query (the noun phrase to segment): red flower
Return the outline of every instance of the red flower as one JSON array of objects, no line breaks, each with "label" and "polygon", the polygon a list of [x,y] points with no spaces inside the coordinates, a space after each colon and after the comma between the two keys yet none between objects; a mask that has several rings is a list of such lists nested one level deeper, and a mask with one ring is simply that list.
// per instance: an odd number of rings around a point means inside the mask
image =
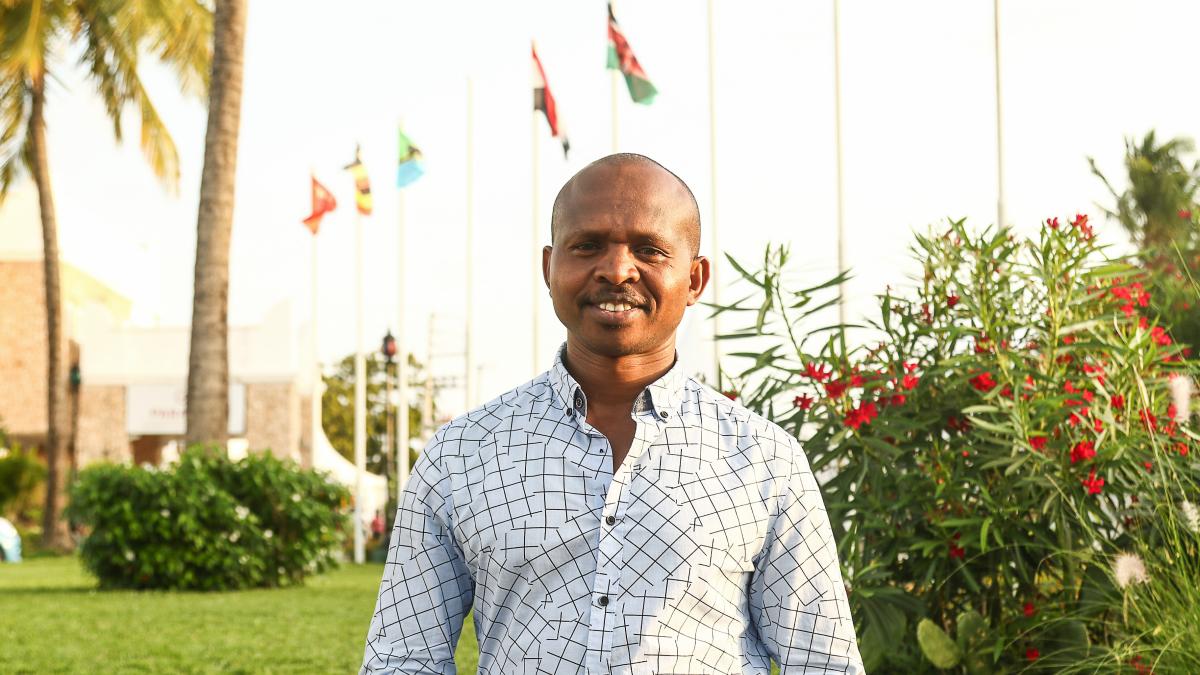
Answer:
[{"label": "red flower", "polygon": [[1181,456],[1187,456],[1189,451],[1186,443],[1182,442],[1178,442],[1174,445]]},{"label": "red flower", "polygon": [[1073,465],[1079,461],[1085,461],[1093,458],[1096,454],[1093,441],[1081,441],[1072,448],[1070,455],[1070,460]]},{"label": "red flower", "polygon": [[909,374],[905,374],[901,380],[901,386],[907,390],[912,390],[917,386],[920,380],[919,376]]},{"label": "red flower", "polygon": [[946,296],[946,303],[949,308],[954,308],[959,301],[959,296],[953,294]]},{"label": "red flower", "polygon": [[1039,436],[1035,437],[1031,437],[1027,440],[1032,448],[1037,451],[1043,451],[1045,448],[1048,441],[1048,438],[1044,436]]},{"label": "red flower", "polygon": [[1154,342],[1159,346],[1169,346],[1172,342],[1170,337],[1161,326],[1154,326],[1151,330],[1151,335]]},{"label": "red flower", "polygon": [[1046,225],[1053,229],[1057,230],[1059,227],[1059,221],[1057,217],[1045,220]]},{"label": "red flower", "polygon": [[1145,330],[1148,326],[1148,319],[1142,315],[1139,319],[1139,328]]},{"label": "red flower", "polygon": [[822,382],[830,378],[832,374],[832,370],[824,366],[816,366],[811,361],[805,364],[804,374],[809,377],[818,382]]},{"label": "red flower", "polygon": [[1143,465],[1147,472],[1151,472],[1153,466],[1151,461],[1144,461]]},{"label": "red flower", "polygon": [[906,403],[906,396],[903,394],[896,394],[889,397],[880,398],[881,403],[892,406],[898,406]]},{"label": "red flower", "polygon": [[1065,345],[1070,345],[1074,343],[1076,339],[1074,335],[1067,335],[1062,338],[1062,343]]},{"label": "red flower", "polygon": [[1090,470],[1088,478],[1081,481],[1081,482],[1088,490],[1089,495],[1101,494],[1105,481],[1103,477],[1097,478],[1095,474],[1095,470],[1094,468]]},{"label": "red flower", "polygon": [[1149,430],[1153,431],[1157,425],[1157,417],[1152,413],[1144,409],[1139,412],[1140,419],[1147,428]]},{"label": "red flower", "polygon": [[1098,418],[1093,418],[1093,428],[1096,433],[1100,433],[1104,430],[1103,422]]},{"label": "red flower", "polygon": [[878,416],[878,411],[875,403],[868,402],[862,404],[857,408],[851,409],[845,417],[843,422],[845,426],[857,430],[864,424],[867,424]]},{"label": "red flower", "polygon": [[1190,220],[1191,216],[1191,211],[1186,209],[1180,209],[1177,213],[1181,219]]},{"label": "red flower", "polygon": [[919,364],[915,362],[906,362],[902,364],[906,373],[910,373],[914,372],[919,368]]},{"label": "red flower", "polygon": [[1118,394],[1113,396],[1111,400],[1113,407],[1119,409],[1123,410],[1125,406],[1125,400],[1123,396]]},{"label": "red flower", "polygon": [[1011,399],[1012,397],[1012,391],[1010,385],[1005,385],[1000,392],[1000,396]]},{"label": "red flower", "polygon": [[948,428],[955,431],[965,432],[971,427],[970,422],[966,419],[961,419],[955,416],[951,416],[947,423]]},{"label": "red flower", "polygon": [[984,392],[989,391],[997,385],[990,372],[985,372],[970,379],[971,385],[978,390]]},{"label": "red flower", "polygon": [[735,400],[739,397],[739,392],[735,390],[728,390],[721,393],[730,400]]},{"label": "red flower", "polygon": [[1030,661],[1035,661],[1040,657],[1040,653],[1038,649],[1033,647],[1031,647],[1026,650],[1026,659]]},{"label": "red flower", "polygon": [[960,559],[964,558],[965,554],[965,549],[956,545],[953,542],[949,544],[949,557],[952,559]]},{"label": "red flower", "polygon": [[1088,221],[1088,216],[1085,214],[1077,214],[1070,224],[1074,227],[1083,227],[1087,225]]},{"label": "red flower", "polygon": [[795,407],[805,410],[809,410],[816,399],[806,394],[803,394],[795,397],[794,402]]},{"label": "red flower", "polygon": [[838,380],[834,380],[823,384],[827,394],[830,398],[840,398],[844,393],[847,388],[847,384]]},{"label": "red flower", "polygon": [[861,387],[865,382],[864,377],[858,374],[853,374],[850,379],[850,386],[857,387]]},{"label": "red flower", "polygon": [[1034,603],[1030,602],[1026,602],[1023,609],[1025,617],[1032,618],[1036,613],[1036,609]]}]

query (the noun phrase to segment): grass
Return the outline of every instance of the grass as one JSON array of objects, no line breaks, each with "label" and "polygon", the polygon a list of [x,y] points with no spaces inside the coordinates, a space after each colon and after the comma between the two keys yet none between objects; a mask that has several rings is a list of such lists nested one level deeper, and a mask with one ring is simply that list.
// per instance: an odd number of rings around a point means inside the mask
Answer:
[{"label": "grass", "polygon": [[[99,591],[75,557],[33,559],[19,564],[0,565],[0,673],[352,673],[358,669],[382,571],[382,565],[345,566],[296,588],[218,593]],[[456,658],[460,674],[476,670],[477,647],[469,619]]]}]

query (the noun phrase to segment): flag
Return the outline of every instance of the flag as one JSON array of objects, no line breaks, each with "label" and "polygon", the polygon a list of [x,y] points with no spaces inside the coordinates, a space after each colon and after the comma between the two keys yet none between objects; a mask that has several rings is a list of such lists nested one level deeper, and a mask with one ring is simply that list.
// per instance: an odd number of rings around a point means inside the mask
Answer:
[{"label": "flag", "polygon": [[624,75],[632,100],[637,103],[648,104],[652,103],[658,92],[639,63],[623,33],[617,23],[610,3],[608,7],[608,54],[607,69],[618,69]]},{"label": "flag", "polygon": [[412,184],[424,174],[423,157],[421,152],[400,129],[399,133],[398,155],[397,186],[402,188]]},{"label": "flag", "polygon": [[372,214],[373,203],[367,171],[361,160],[360,153],[360,147],[356,145],[355,160],[344,168],[350,171],[355,181],[355,196],[358,212],[364,215]]},{"label": "flag", "polygon": [[312,175],[311,180],[312,213],[302,221],[310,230],[313,235],[317,234],[321,220],[326,213],[333,211],[336,207],[336,200],[327,188],[322,185]]},{"label": "flag", "polygon": [[542,112],[545,116],[550,128],[553,137],[560,141],[563,148],[564,156],[568,155],[570,145],[568,139],[559,123],[555,98],[553,96],[546,80],[544,70],[536,51],[536,46],[532,46],[534,110]]}]

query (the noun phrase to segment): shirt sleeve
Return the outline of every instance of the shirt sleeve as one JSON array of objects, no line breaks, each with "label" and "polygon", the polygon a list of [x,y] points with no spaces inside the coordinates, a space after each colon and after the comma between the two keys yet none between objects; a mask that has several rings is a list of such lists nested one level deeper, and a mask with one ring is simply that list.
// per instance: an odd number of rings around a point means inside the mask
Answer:
[{"label": "shirt sleeve", "polygon": [[798,442],[790,438],[790,468],[782,489],[777,513],[773,515],[764,544],[751,579],[749,603],[751,619],[766,650],[780,666],[782,675],[843,673],[860,675],[864,672],[834,540],[818,485]]},{"label": "shirt sleeve", "polygon": [[436,436],[417,463],[401,498],[373,617],[368,631],[364,659],[359,675],[406,674],[455,674],[454,653],[466,615],[473,602],[474,582],[450,529],[449,487],[444,467],[435,450],[438,440]]}]

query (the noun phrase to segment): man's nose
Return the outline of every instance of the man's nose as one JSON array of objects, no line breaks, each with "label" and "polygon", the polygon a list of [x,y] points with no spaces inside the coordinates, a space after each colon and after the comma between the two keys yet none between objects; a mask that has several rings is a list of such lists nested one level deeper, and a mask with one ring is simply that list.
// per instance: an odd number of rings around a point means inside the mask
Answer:
[{"label": "man's nose", "polygon": [[613,285],[618,285],[637,282],[641,277],[637,267],[637,261],[629,247],[621,245],[614,245],[607,248],[603,257],[598,263],[596,269],[596,277]]}]

